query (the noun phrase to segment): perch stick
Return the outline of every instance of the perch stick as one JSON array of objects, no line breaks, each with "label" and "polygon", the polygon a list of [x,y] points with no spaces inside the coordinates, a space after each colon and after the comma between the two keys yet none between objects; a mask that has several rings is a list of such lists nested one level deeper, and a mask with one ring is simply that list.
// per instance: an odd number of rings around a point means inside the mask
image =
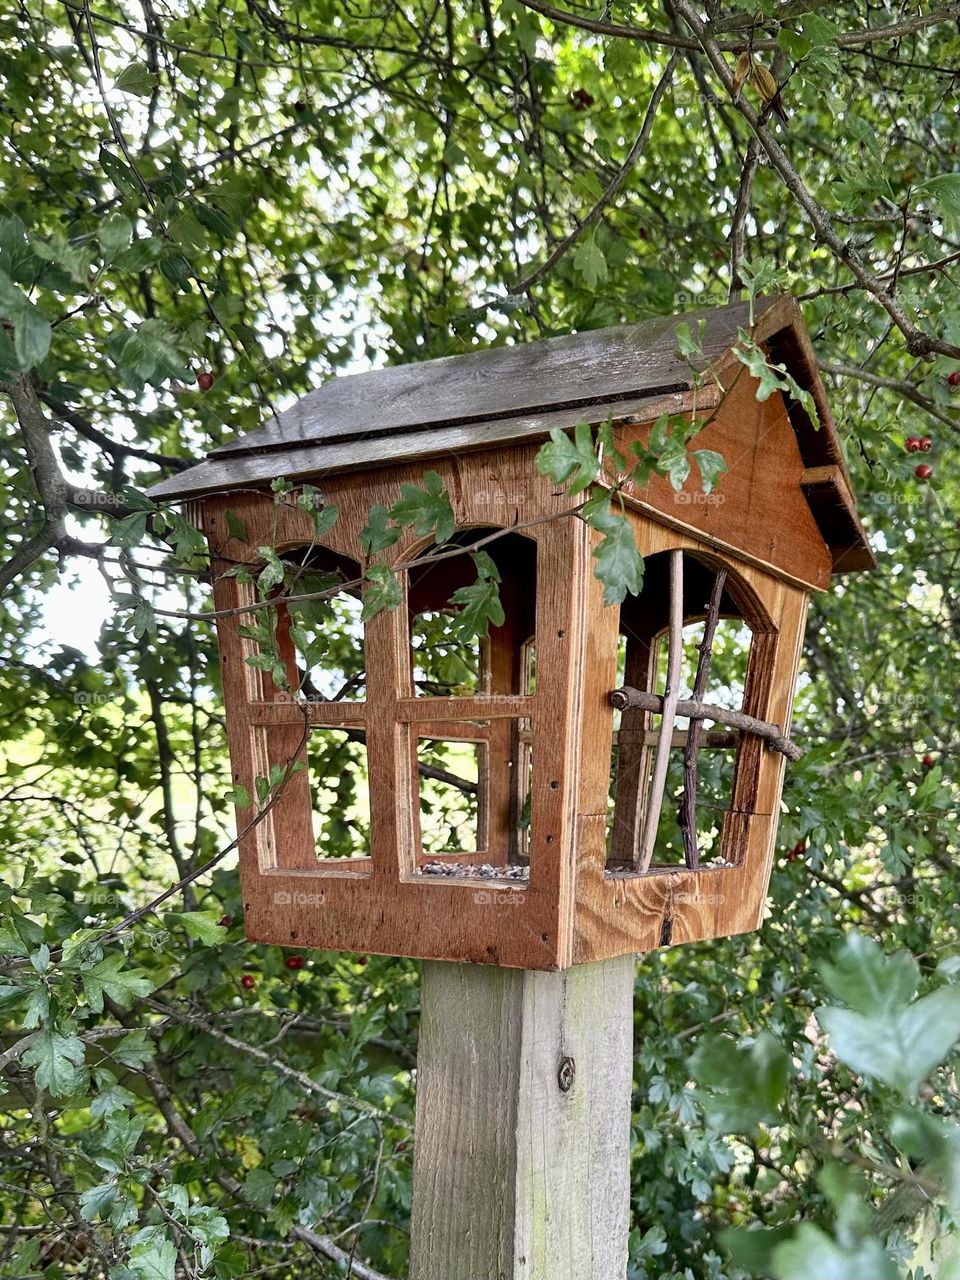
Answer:
[{"label": "perch stick", "polygon": [[[680,822],[683,839],[686,865],[692,869],[697,869],[700,863],[696,819],[696,812],[698,781],[698,754],[703,726],[702,720],[691,720],[684,753],[684,788]],[[701,702],[706,691],[712,657],[712,649],[719,617],[722,596],[727,574],[726,569],[721,568],[716,575],[706,616],[691,699]]]},{"label": "perch stick", "polygon": [[[767,742],[771,748],[779,751],[791,760],[796,761],[802,758],[804,751],[783,734],[777,725],[722,707],[690,700],[679,700],[674,714],[693,719],[705,719],[758,736]],[[658,695],[625,686],[608,694],[611,705],[616,708],[635,707],[656,712],[661,710],[663,699]]]},{"label": "perch stick", "polygon": [[636,866],[641,873],[646,872],[652,858],[661,813],[668,769],[672,737],[677,710],[683,650],[683,551],[673,550],[670,561],[670,600],[669,643],[665,691],[662,699],[658,699],[661,721]]}]

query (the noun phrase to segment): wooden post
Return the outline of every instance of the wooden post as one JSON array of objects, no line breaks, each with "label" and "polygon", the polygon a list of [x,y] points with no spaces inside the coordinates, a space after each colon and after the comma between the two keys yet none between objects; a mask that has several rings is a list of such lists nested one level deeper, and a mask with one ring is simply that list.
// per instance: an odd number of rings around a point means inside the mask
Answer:
[{"label": "wooden post", "polygon": [[634,956],[625,956],[556,973],[434,962],[424,962],[417,1084],[410,1280],[625,1280],[630,1194],[629,1160],[632,1065]]}]

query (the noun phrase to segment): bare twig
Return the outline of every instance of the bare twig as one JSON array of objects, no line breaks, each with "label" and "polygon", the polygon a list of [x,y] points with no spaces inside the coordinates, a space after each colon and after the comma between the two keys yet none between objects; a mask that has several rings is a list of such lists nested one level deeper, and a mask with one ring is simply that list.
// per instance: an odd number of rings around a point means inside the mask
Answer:
[{"label": "bare twig", "polygon": [[[694,719],[705,719],[756,735],[766,741],[771,748],[781,752],[789,759],[796,761],[803,757],[803,750],[783,734],[778,726],[742,713],[711,704],[682,699],[676,703],[675,712],[678,716]],[[664,699],[658,695],[626,686],[611,692],[608,699],[614,708],[636,707],[658,713],[662,713]]]}]

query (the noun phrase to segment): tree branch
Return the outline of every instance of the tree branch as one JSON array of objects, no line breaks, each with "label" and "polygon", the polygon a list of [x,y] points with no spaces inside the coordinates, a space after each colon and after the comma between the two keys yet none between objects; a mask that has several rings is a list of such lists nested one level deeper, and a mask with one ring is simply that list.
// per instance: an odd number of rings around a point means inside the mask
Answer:
[{"label": "tree branch", "polygon": [[927,356],[937,353],[960,359],[960,347],[927,334],[915,325],[897,300],[871,272],[852,243],[839,235],[828,213],[807,188],[795,166],[777,139],[747,100],[734,92],[734,75],[724,58],[722,48],[711,36],[709,27],[701,20],[695,6],[688,0],[674,0],[676,10],[695,34],[718,77],[728,92],[735,108],[751,128],[788,190],[807,215],[818,239],[832,251],[865,290],[874,296],[903,335],[909,352],[917,356]]}]

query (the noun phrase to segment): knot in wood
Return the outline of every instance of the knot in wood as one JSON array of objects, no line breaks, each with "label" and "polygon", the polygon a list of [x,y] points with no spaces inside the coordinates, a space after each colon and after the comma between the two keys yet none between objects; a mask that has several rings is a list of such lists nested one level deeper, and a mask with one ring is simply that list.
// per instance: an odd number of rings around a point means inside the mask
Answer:
[{"label": "knot in wood", "polygon": [[576,1073],[576,1069],[575,1060],[569,1056],[563,1056],[560,1061],[557,1074],[557,1078],[559,1089],[565,1093],[570,1091],[574,1084]]}]

